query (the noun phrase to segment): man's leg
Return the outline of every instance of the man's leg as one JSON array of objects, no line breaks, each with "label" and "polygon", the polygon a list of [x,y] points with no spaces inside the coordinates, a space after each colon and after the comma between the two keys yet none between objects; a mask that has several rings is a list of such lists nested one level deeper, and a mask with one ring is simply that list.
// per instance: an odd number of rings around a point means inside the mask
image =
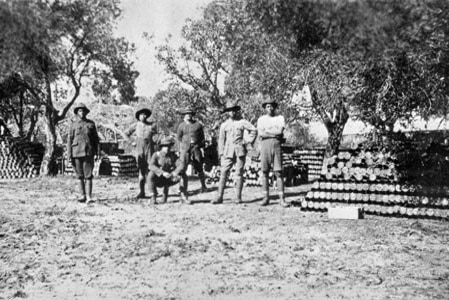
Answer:
[{"label": "man's leg", "polygon": [[282,158],[281,143],[278,141],[276,141],[273,148],[274,150],[273,168],[275,176],[276,176],[278,191],[279,194],[280,204],[283,207],[287,207],[290,205],[285,201],[284,188],[284,181],[282,175],[282,169],[283,171],[282,162]]},{"label": "man's leg", "polygon": [[79,178],[79,188],[80,198],[77,200],[80,202],[85,202],[86,200],[86,194],[85,183],[84,178]]},{"label": "man's leg", "polygon": [[181,188],[181,193],[180,198],[182,203],[189,204],[189,205],[193,203],[188,199],[187,183],[188,181],[187,175],[184,171],[181,175],[180,173],[181,180],[180,184]]},{"label": "man's leg", "polygon": [[93,185],[93,178],[94,158],[92,157],[86,157],[83,162],[83,165],[84,175],[86,179],[86,195],[87,193],[86,202],[88,203],[93,201],[92,195]]},{"label": "man's leg", "polygon": [[235,190],[236,196],[235,203],[237,204],[242,203],[242,199],[243,181],[244,181],[243,174],[244,167],[246,159],[246,156],[236,158],[236,163],[235,177],[236,183]]},{"label": "man's leg", "polygon": [[265,206],[269,204],[269,188],[270,190],[269,181],[269,172],[271,167],[272,155],[272,139],[261,140],[261,144],[260,157],[261,161],[260,161],[262,173],[262,191],[264,195],[261,205]]},{"label": "man's leg", "polygon": [[261,205],[264,206],[268,205],[269,203],[269,171],[263,171],[262,176],[262,188],[264,195]]},{"label": "man's leg", "polygon": [[219,204],[223,202],[224,188],[225,190],[227,175],[233,164],[233,159],[229,158],[222,157],[221,162],[221,171],[219,183],[218,192],[217,198],[210,203],[215,204]]},{"label": "man's leg", "polygon": [[161,203],[167,203],[168,196],[169,190],[169,185],[165,185],[163,188],[163,192],[162,199]]},{"label": "man's leg", "polygon": [[277,180],[278,192],[279,193],[280,205],[284,207],[288,207],[290,205],[285,201],[284,188],[284,183],[281,171],[276,171],[274,172]]},{"label": "man's leg", "polygon": [[138,171],[139,173],[138,180],[139,188],[139,192],[136,197],[137,199],[144,198],[145,198],[145,185],[147,169],[148,169],[147,163],[144,156],[140,154],[137,158]]},{"label": "man's leg", "polygon": [[203,170],[202,163],[198,162],[199,161],[195,161],[191,163],[197,173],[201,184],[201,191],[202,193],[206,191],[207,190],[206,181],[205,175]]},{"label": "man's leg", "polygon": [[83,162],[84,158],[75,158],[72,160],[72,164],[75,170],[78,180],[80,198],[77,200],[80,202],[85,202],[86,200],[86,195],[85,180],[83,166]]},{"label": "man's leg", "polygon": [[157,190],[156,183],[156,179],[157,177],[155,173],[151,171],[148,174],[148,179],[147,177],[148,183],[148,188],[150,195],[149,195],[150,197],[149,204],[156,204]]}]

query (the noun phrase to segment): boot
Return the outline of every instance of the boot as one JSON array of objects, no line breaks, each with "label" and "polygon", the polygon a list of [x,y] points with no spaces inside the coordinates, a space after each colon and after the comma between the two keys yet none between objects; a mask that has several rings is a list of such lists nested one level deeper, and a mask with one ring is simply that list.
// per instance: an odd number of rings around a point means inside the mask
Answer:
[{"label": "boot", "polygon": [[79,179],[79,192],[81,197],[78,200],[78,202],[82,203],[86,202],[86,194],[85,183],[84,179]]},{"label": "boot", "polygon": [[140,199],[145,198],[145,178],[143,177],[144,178],[139,177],[139,192],[137,196],[136,195],[136,199]]},{"label": "boot", "polygon": [[163,204],[167,203],[169,188],[168,186],[165,186],[163,190],[163,193],[161,203]]},{"label": "boot", "polygon": [[236,195],[235,204],[241,204],[242,202],[242,195],[243,183],[244,179],[243,176],[237,176],[236,179],[236,185],[235,189]]},{"label": "boot", "polygon": [[261,206],[267,206],[269,203],[269,189],[268,180],[268,176],[264,175],[262,179],[262,188],[265,194],[263,199],[262,200]]},{"label": "boot", "polygon": [[181,193],[180,197],[181,203],[188,204],[186,205],[191,205],[192,203],[188,198],[188,196],[186,192],[187,191],[181,191]]},{"label": "boot", "polygon": [[284,193],[280,192],[279,193],[280,205],[283,207],[288,207],[291,205],[285,201]]},{"label": "boot", "polygon": [[87,179],[86,182],[86,189],[87,195],[86,200],[86,204],[88,204],[94,201],[92,197],[93,181],[92,179]]},{"label": "boot", "polygon": [[148,204],[151,205],[155,205],[157,204],[156,197],[155,195],[152,195],[148,201]]},{"label": "boot", "polygon": [[226,183],[226,174],[224,174],[222,173],[220,177],[219,185],[218,189],[218,193],[217,198],[212,201],[211,204],[219,204],[223,203],[223,199],[224,191]]},{"label": "boot", "polygon": [[276,175],[277,180],[277,184],[279,193],[280,205],[283,207],[289,207],[289,202],[288,204],[285,200],[284,193],[284,184],[282,176],[279,174]]},{"label": "boot", "polygon": [[155,174],[154,174],[151,172],[150,171],[148,178],[148,189],[150,193],[150,199],[148,202],[149,205],[153,205],[157,203],[156,200],[157,194],[157,190],[155,182]]}]

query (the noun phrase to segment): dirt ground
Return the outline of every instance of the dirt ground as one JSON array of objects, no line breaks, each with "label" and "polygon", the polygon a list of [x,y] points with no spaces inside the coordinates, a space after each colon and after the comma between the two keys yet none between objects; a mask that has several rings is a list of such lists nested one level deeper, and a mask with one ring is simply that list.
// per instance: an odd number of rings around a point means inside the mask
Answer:
[{"label": "dirt ground", "polygon": [[[79,204],[75,199],[75,180],[69,177],[59,177],[51,179],[0,181],[0,299],[24,298],[31,299],[366,299],[449,299],[449,223],[445,221],[390,218],[368,216],[362,220],[329,220],[325,213],[305,212],[296,206],[285,209],[279,206],[273,192],[273,204],[267,207],[259,207],[260,188],[244,188],[244,205],[231,204],[232,190],[228,188],[224,204],[214,206],[208,203],[215,195],[215,190],[204,194],[195,194],[199,187],[196,181],[191,186],[191,195],[194,205],[189,206],[180,204],[173,188],[168,204],[153,206],[131,197],[137,193],[136,179],[100,178],[95,180],[94,193],[99,200],[92,205]],[[288,200],[298,201],[310,185],[287,189]]]}]

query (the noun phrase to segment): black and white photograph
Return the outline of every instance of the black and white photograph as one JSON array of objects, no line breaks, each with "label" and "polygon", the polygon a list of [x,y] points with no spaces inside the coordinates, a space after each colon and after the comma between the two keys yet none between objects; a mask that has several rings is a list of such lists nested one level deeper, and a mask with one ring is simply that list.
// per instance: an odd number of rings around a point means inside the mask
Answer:
[{"label": "black and white photograph", "polygon": [[233,300],[449,300],[449,0],[0,0],[0,300],[22,299],[113,300],[194,300],[198,299]]}]

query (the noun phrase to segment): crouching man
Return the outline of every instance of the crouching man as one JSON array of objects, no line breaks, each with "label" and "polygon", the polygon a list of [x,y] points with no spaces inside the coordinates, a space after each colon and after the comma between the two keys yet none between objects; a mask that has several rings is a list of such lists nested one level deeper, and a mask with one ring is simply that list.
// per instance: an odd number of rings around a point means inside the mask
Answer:
[{"label": "crouching man", "polygon": [[187,204],[192,204],[188,199],[187,192],[183,187],[187,179],[180,160],[173,151],[174,140],[168,138],[164,138],[159,145],[160,146],[160,150],[154,153],[151,158],[149,165],[149,169],[148,180],[150,196],[150,204],[156,204],[157,187],[162,187],[163,189],[162,203],[166,203],[168,197],[169,187],[181,181],[181,202]]}]

